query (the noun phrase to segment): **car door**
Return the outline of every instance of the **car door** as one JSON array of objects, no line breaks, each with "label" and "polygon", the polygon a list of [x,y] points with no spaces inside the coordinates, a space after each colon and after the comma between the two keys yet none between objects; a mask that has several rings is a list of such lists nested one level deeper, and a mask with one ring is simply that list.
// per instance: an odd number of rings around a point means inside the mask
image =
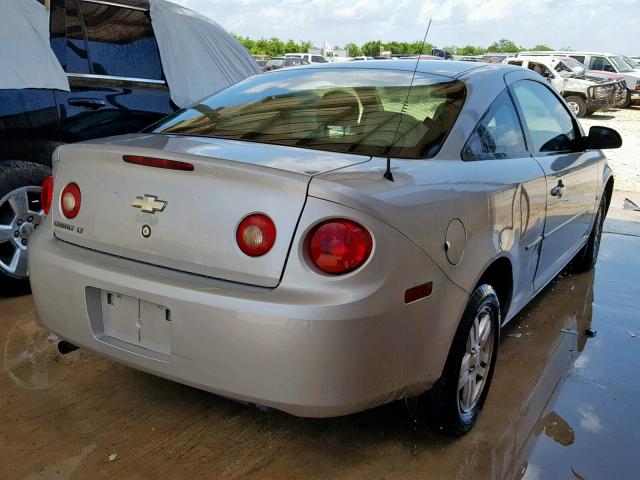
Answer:
[{"label": "car door", "polygon": [[[71,92],[56,92],[56,99],[61,120],[61,134],[63,142],[73,142],[138,131],[173,111],[168,89],[163,74],[159,53],[148,12],[141,8],[121,6],[105,2],[77,0],[54,0],[67,11],[65,25],[57,25],[54,33],[52,25],[52,44],[62,57],[71,88]],[[65,38],[64,48],[59,45],[61,37]]]},{"label": "car door", "polygon": [[538,246],[543,234],[546,200],[546,182],[543,169],[532,157],[528,149],[519,118],[510,95],[505,85],[504,93],[500,94],[484,114],[462,151],[462,159],[468,162],[477,162],[471,174],[478,179],[487,176],[488,198],[494,243],[510,253],[512,263],[516,265],[511,304],[511,311],[518,311],[533,295],[534,278],[538,262],[539,250]]},{"label": "car door", "polygon": [[582,132],[563,100],[546,85],[535,80],[521,80],[513,84],[511,88],[523,120],[528,140],[534,157],[545,172],[547,192],[547,204],[545,225],[538,267],[534,283],[536,290],[542,288],[564,267],[586,240],[595,214],[597,191],[597,166],[598,156],[583,149]]}]

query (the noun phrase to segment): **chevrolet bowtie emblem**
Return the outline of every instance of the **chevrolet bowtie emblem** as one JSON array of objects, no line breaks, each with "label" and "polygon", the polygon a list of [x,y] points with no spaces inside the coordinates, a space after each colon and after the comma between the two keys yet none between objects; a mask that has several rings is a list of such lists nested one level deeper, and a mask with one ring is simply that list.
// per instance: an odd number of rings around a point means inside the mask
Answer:
[{"label": "chevrolet bowtie emblem", "polygon": [[158,200],[157,196],[144,194],[144,196],[137,196],[135,201],[130,205],[136,208],[140,208],[142,212],[147,213],[154,214],[157,212],[163,212],[167,205],[167,201]]}]

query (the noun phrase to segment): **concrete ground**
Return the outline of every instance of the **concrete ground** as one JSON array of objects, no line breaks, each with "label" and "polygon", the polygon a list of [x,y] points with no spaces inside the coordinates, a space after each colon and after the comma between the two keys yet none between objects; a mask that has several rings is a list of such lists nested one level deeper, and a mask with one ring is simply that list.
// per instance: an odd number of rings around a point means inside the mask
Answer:
[{"label": "concrete ground", "polygon": [[624,479],[640,477],[640,425],[640,315],[640,213],[620,209],[625,195],[617,193],[603,239],[600,259],[595,272],[558,278],[505,330],[492,389],[478,426],[464,438],[453,440],[408,422],[403,403],[392,404],[356,415],[328,420],[299,419],[277,412],[265,412],[122,366],[79,350],[62,357],[55,348],[55,338],[39,326],[31,296],[0,299],[0,479],[156,479],[160,478],[335,479]]},{"label": "concrete ground", "polygon": [[640,172],[637,153],[640,149],[640,104],[626,109],[613,109],[597,112],[591,116],[580,119],[584,129],[587,133],[590,127],[596,125],[613,128],[619,132],[623,139],[623,146],[619,149],[607,151],[608,160],[616,177],[616,190],[640,192]]}]

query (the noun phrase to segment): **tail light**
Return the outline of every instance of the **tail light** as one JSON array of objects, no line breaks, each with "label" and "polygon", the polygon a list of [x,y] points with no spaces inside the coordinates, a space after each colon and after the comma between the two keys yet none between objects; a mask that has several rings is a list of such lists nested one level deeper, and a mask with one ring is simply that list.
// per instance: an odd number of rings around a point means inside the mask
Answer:
[{"label": "tail light", "polygon": [[194,171],[194,165],[190,163],[186,162],[142,156],[130,155],[124,155],[123,158],[124,162],[149,167],[166,169],[184,171]]},{"label": "tail light", "polygon": [[81,193],[78,185],[74,183],[69,183],[63,190],[61,196],[61,209],[64,216],[69,219],[75,218],[79,213],[81,206]]},{"label": "tail light", "polygon": [[344,219],[334,219],[321,223],[310,232],[308,243],[309,258],[316,267],[324,272],[332,274],[344,274],[359,268],[370,256],[373,242],[370,234],[365,228],[357,223]]},{"label": "tail light", "polygon": [[41,207],[45,214],[49,214],[53,198],[54,182],[52,176],[48,176],[44,181],[41,188],[40,200],[41,202]]},{"label": "tail light", "polygon": [[276,229],[272,220],[264,214],[253,214],[242,220],[237,229],[236,234],[237,243],[240,249],[247,255],[253,257],[261,256],[267,253],[273,247],[276,237]]}]

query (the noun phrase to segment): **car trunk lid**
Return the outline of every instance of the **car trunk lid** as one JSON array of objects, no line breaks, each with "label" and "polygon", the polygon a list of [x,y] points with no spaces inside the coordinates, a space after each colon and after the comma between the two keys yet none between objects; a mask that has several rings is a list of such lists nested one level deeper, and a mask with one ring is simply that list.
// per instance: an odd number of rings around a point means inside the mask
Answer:
[{"label": "car trunk lid", "polygon": [[[173,269],[248,284],[267,287],[277,286],[283,270],[292,238],[305,201],[308,183],[313,172],[365,161],[368,157],[331,154],[284,147],[254,148],[242,142],[178,138],[172,143],[165,135],[134,136],[62,147],[59,151],[60,160],[56,173],[55,201],[52,211],[55,235],[62,240],[81,246],[126,258]],[[272,249],[262,257],[249,257],[240,250],[236,241],[236,229],[241,220],[251,213],[264,213],[272,219],[277,229],[276,241]],[[77,218],[65,219],[60,209],[60,193],[65,186],[73,182],[77,183],[82,193],[81,208]],[[123,155],[144,156],[189,163],[194,166],[194,171],[180,171],[126,163]]]}]

